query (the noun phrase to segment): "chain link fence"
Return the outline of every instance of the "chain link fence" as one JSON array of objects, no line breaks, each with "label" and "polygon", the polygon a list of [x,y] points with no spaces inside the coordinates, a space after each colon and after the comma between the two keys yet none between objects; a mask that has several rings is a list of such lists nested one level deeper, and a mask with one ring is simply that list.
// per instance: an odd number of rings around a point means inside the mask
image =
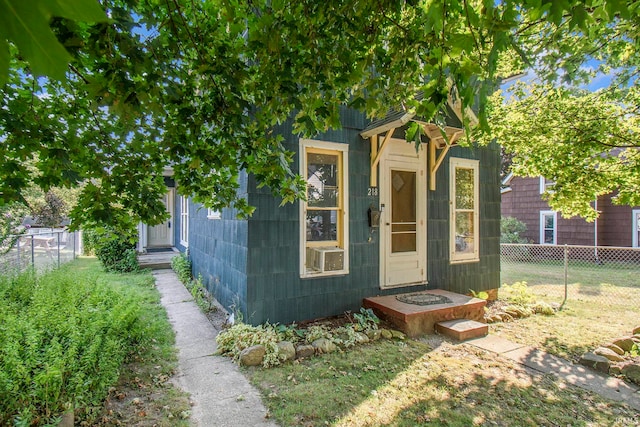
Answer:
[{"label": "chain link fence", "polygon": [[32,229],[29,234],[13,236],[5,240],[6,246],[0,248],[0,274],[12,274],[23,271],[28,268],[34,268],[40,271],[55,268],[76,258],[81,252],[81,243],[80,232],[70,232],[66,230],[50,229]]},{"label": "chain link fence", "polygon": [[592,303],[607,308],[614,308],[624,310],[640,310],[640,249],[633,248],[557,245],[501,244],[501,283],[511,284],[524,281],[534,293],[549,302],[555,301],[567,306],[573,302]]}]

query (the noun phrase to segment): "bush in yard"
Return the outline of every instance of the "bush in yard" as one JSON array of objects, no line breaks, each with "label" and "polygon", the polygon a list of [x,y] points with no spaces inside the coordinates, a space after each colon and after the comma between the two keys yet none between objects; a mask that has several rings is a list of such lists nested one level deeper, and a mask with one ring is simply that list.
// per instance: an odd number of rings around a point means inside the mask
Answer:
[{"label": "bush in yard", "polygon": [[499,292],[500,298],[514,304],[525,306],[532,304],[536,302],[536,297],[529,287],[527,286],[527,282],[523,281],[521,282],[516,282],[511,285],[505,284],[502,285]]},{"label": "bush in yard", "polygon": [[106,271],[111,272],[136,272],[139,268],[135,246],[135,233],[130,230],[118,230],[106,227],[93,230],[96,235],[95,248],[94,248],[96,256],[99,259]]},{"label": "bush in yard", "polygon": [[141,307],[144,301],[134,287],[123,284],[119,286],[107,285],[94,275],[75,269],[73,263],[39,277],[32,271],[13,277],[0,277],[0,357],[0,425],[28,426],[33,425],[56,425],[62,413],[71,409],[75,411],[76,421],[86,419],[90,424],[92,411],[106,398],[109,388],[115,384],[119,376],[119,370],[132,348],[145,341],[146,322],[141,319]]},{"label": "bush in yard", "polygon": [[501,232],[500,243],[515,243],[524,244],[529,243],[527,239],[522,236],[526,233],[527,229],[526,224],[519,220],[515,218],[506,216],[508,217],[502,217],[500,224],[501,228]]},{"label": "bush in yard", "polygon": [[266,352],[263,361],[263,367],[278,366],[282,361],[277,344],[281,339],[276,327],[268,323],[264,325],[254,326],[242,323],[237,323],[229,328],[220,332],[216,338],[219,354],[229,356],[238,361],[242,350],[257,345],[264,345]]}]

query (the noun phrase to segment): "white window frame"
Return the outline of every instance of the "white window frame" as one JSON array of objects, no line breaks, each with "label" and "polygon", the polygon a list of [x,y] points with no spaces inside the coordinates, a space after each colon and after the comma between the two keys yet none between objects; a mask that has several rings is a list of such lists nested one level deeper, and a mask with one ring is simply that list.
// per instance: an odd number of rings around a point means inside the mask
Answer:
[{"label": "white window frame", "polygon": [[553,192],[553,188],[552,190],[553,185],[555,185],[555,181],[549,180],[542,176],[540,176],[539,179],[539,190],[540,194],[544,194],[546,192],[544,191]]},{"label": "white window frame", "polygon": [[[450,190],[450,263],[467,263],[479,261],[480,234],[479,209],[480,211],[479,200],[479,160],[451,157],[449,162],[450,170],[449,184]],[[474,243],[473,252],[467,253],[461,253],[456,251],[456,214],[462,210],[456,208],[456,169],[469,169],[473,170],[474,191],[474,200],[473,219],[474,223],[473,232],[473,241]]]},{"label": "white window frame", "polygon": [[[540,211],[539,220],[540,221],[539,228],[539,241],[541,245],[557,245],[558,226],[557,215],[557,211],[548,210]],[[554,220],[553,237],[553,243],[545,243],[545,224],[544,217],[552,215]]]},{"label": "white window frame", "polygon": [[349,274],[349,179],[348,152],[349,148],[348,144],[306,139],[300,139],[299,161],[300,169],[300,175],[305,178],[307,174],[307,153],[309,149],[314,150],[340,152],[342,161],[339,169],[341,176],[341,187],[339,193],[342,208],[339,214],[341,223],[341,239],[339,236],[336,248],[343,249],[343,269],[339,270],[323,272],[314,271],[306,268],[307,258],[307,248],[315,245],[307,245],[307,226],[306,222],[307,204],[305,200],[300,201],[299,217],[300,245],[300,260],[299,269],[301,278],[308,278],[341,275]]},{"label": "white window frame", "polygon": [[207,211],[207,219],[217,220],[221,219],[221,211],[210,209],[212,208],[208,208]]},{"label": "white window frame", "polygon": [[189,202],[188,197],[184,196],[180,196],[180,244],[185,247],[188,247],[189,231]]},{"label": "white window frame", "polygon": [[632,212],[632,247],[636,248],[640,248],[640,240],[639,236],[640,226],[640,209],[633,209]]}]

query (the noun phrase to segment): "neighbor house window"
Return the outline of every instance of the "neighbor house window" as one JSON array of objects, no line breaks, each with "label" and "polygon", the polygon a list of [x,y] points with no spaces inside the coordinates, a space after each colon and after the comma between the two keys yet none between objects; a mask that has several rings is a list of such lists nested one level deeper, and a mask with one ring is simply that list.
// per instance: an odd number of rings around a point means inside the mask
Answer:
[{"label": "neighbor house window", "polygon": [[221,219],[221,212],[217,210],[214,210],[210,208],[207,211],[207,218],[210,219]]},{"label": "neighbor house window", "polygon": [[189,208],[188,197],[184,196],[181,196],[180,201],[180,242],[182,246],[188,246],[189,226]]},{"label": "neighbor house window", "polygon": [[450,258],[451,262],[473,262],[479,260],[479,161],[459,158],[450,158]]},{"label": "neighbor house window", "polygon": [[553,245],[557,244],[557,213],[554,211],[540,211],[540,244],[548,244]]},{"label": "neighbor house window", "polygon": [[307,200],[301,202],[300,218],[301,248],[301,276],[305,277],[348,273],[348,218],[347,207],[348,175],[348,145],[312,140],[301,140],[301,175],[306,179],[307,193]]},{"label": "neighbor house window", "polygon": [[632,247],[640,247],[640,210],[632,210],[632,220],[633,218],[632,225]]},{"label": "neighbor house window", "polygon": [[547,179],[541,176],[540,176],[539,180],[540,180],[539,186],[540,190],[540,194],[542,194],[546,191],[553,191],[553,186],[555,185],[555,181]]}]

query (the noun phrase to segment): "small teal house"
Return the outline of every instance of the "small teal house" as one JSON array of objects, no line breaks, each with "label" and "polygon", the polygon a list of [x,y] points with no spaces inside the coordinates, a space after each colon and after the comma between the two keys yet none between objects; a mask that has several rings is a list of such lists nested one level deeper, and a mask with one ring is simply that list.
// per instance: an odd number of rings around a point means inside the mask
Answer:
[{"label": "small teal house", "polygon": [[[366,297],[404,293],[436,288],[466,294],[470,292],[499,288],[499,248],[500,220],[499,149],[496,144],[485,147],[462,147],[454,144],[463,134],[455,108],[450,104],[447,134],[452,145],[446,144],[439,129],[434,124],[421,122],[408,113],[391,114],[383,120],[371,122],[361,113],[345,108],[341,112],[342,129],[329,131],[308,139],[295,136],[290,125],[282,125],[277,131],[284,137],[285,148],[298,153],[294,167],[308,181],[308,200],[282,206],[267,189],[260,189],[252,176],[243,175],[240,190],[257,210],[249,220],[238,220],[233,210],[211,211],[175,194],[173,187],[168,187],[167,204],[171,217],[169,224],[141,230],[140,250],[161,246],[172,246],[189,253],[195,277],[199,275],[218,301],[228,309],[240,310],[248,323],[257,324],[267,321],[285,323],[338,315],[348,310],[357,311]],[[424,130],[423,143],[418,147],[405,141],[406,124],[416,120]]]}]

